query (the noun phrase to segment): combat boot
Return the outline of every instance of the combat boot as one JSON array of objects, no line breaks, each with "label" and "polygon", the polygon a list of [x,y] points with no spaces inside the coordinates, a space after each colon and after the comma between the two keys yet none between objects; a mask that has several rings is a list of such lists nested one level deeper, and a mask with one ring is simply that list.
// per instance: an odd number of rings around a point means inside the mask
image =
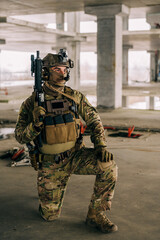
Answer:
[{"label": "combat boot", "polygon": [[87,213],[86,223],[88,226],[98,228],[101,232],[106,233],[116,232],[118,229],[118,227],[107,218],[106,213],[102,211],[100,212],[98,212],[94,209],[89,208],[88,215]]}]

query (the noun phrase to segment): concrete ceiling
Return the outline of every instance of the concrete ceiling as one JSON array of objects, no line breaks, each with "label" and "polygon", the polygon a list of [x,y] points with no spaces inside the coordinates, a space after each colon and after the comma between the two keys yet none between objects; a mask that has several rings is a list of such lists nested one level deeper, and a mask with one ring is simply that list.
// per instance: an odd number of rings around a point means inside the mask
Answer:
[{"label": "concrete ceiling", "polygon": [[3,44],[3,40],[0,46],[1,51],[2,50],[8,50],[29,51],[34,51],[36,47],[44,51],[42,52],[50,51],[55,48],[58,47],[58,44],[61,44],[61,39],[67,38],[71,38],[73,40],[77,40],[78,36],[77,37],[76,33],[65,31],[50,29],[45,27],[44,25],[26,21],[12,18],[13,17],[0,17],[0,36],[1,40],[5,39],[5,44]]},{"label": "concrete ceiling", "polygon": [[[45,24],[51,21],[51,17],[53,17],[53,23],[55,20],[55,16],[51,16],[46,21],[40,14],[38,20],[41,24],[34,22],[29,22],[29,14],[38,14],[62,12],[79,11],[84,11],[84,7],[93,5],[116,4],[124,4],[131,8],[130,16],[134,17],[145,16],[146,13],[152,13],[156,11],[160,11],[160,0],[129,0],[131,1],[123,0],[73,0],[31,0],[26,1],[22,0],[1,0],[0,15],[0,49],[3,50],[34,51],[37,49],[43,52],[47,52],[57,48],[55,47],[65,47],[65,43],[69,40],[74,41],[82,41],[81,48],[82,51],[96,51],[96,34],[76,34],[72,32],[67,32],[59,30],[47,29]],[[124,32],[124,45],[133,45],[135,50],[142,50],[146,47],[147,50],[160,49],[159,38],[160,32],[156,29],[153,35],[148,32],[144,32],[140,34],[140,36],[138,32]],[[95,17],[83,14],[81,21],[89,19],[95,20],[97,18]],[[12,17],[16,15],[26,15],[26,20],[16,19]]]},{"label": "concrete ceiling", "polygon": [[[96,43],[97,37],[96,33],[86,33],[78,34],[71,32],[46,28],[44,25],[26,21],[17,19],[13,19],[11,16],[6,18],[0,18],[0,33],[1,38],[0,41],[0,50],[9,50],[26,51],[31,52],[37,49],[44,53],[49,52],[56,49],[56,48],[67,47],[67,41],[81,41],[81,52],[87,52],[91,51],[95,52],[97,51],[96,47]],[[152,30],[138,31],[123,31],[123,45],[131,45],[133,50],[160,50],[160,29],[150,29]],[[4,43],[3,38],[5,41]]]},{"label": "concrete ceiling", "polygon": [[148,31],[124,31],[123,34],[123,44],[126,45],[131,46],[133,50],[140,50],[153,51],[160,50],[160,29],[152,29]]},{"label": "concrete ceiling", "polygon": [[129,0],[131,1],[125,0],[44,0],[26,0],[1,0],[0,16],[5,16],[17,15],[34,14],[45,13],[60,12],[79,11],[83,11],[85,6],[92,5],[117,4],[124,4],[131,8],[142,7],[148,7],[155,6],[160,4],[160,0]]}]

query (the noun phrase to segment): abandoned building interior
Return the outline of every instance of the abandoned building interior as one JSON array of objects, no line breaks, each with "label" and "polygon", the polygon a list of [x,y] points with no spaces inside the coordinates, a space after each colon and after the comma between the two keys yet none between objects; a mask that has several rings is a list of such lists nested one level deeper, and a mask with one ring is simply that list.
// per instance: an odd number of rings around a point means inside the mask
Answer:
[{"label": "abandoned building interior", "polygon": [[[20,0],[1,0],[0,17],[0,180],[0,210],[1,214],[0,221],[0,240],[7,240],[66,239],[87,240],[91,239],[156,240],[160,239],[160,193],[159,189],[160,177],[160,0],[136,0],[132,1],[122,0],[81,0],[77,1],[69,0],[64,1]],[[18,114],[22,102],[31,95],[34,89],[34,78],[31,74],[31,55],[37,56],[35,52],[39,51],[41,60],[47,53],[58,53],[60,49],[66,49],[69,57],[75,62],[67,86],[82,92],[99,113],[104,128],[108,150],[114,154],[114,158],[118,166],[118,178],[109,218],[118,225],[118,231],[113,234],[105,235],[94,229],[88,228],[85,224],[85,219],[96,176],[72,175],[65,195],[61,217],[55,222],[46,222],[38,216],[37,173],[31,166],[26,146],[17,142],[14,136],[14,132]],[[85,130],[84,135],[85,146],[93,148],[93,144],[90,139],[89,131]]]}]

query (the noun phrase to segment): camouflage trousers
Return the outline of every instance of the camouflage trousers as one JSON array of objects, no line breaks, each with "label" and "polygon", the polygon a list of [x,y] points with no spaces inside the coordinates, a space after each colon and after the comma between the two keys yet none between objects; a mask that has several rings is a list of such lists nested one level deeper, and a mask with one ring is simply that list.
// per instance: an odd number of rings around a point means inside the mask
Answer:
[{"label": "camouflage trousers", "polygon": [[67,183],[71,175],[71,174],[86,175],[96,175],[96,179],[95,181],[94,188],[89,207],[101,211],[110,210],[111,206],[111,199],[113,198],[115,185],[117,178],[117,168],[116,164],[113,160],[109,162],[100,162],[97,158],[95,154],[95,150],[92,148],[87,148],[83,147],[83,148],[73,153],[69,158],[66,163],[67,164],[62,164],[56,168],[54,163],[45,161],[42,165],[42,169],[38,171],[38,185],[39,203],[40,201],[39,210],[41,215],[45,220],[50,221],[54,220],[60,216],[64,195],[66,189]]}]

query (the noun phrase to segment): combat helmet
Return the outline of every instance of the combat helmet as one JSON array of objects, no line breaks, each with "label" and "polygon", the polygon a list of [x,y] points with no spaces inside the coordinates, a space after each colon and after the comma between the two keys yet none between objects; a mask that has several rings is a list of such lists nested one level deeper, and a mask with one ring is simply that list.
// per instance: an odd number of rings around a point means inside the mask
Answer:
[{"label": "combat helmet", "polygon": [[50,67],[60,65],[65,66],[69,68],[73,68],[74,66],[74,62],[70,59],[68,59],[68,57],[67,53],[65,49],[60,49],[59,53],[57,54],[48,53],[43,59],[42,62],[43,63],[43,67]]},{"label": "combat helmet", "polygon": [[67,77],[65,77],[65,80],[68,81],[70,77],[70,72],[69,68],[73,68],[74,66],[74,62],[70,59],[68,59],[68,57],[66,49],[60,49],[59,53],[57,54],[48,53],[42,60],[42,70],[43,68],[42,73],[43,78],[45,81],[48,77],[48,69],[49,67],[58,66],[66,66],[68,69]]}]

